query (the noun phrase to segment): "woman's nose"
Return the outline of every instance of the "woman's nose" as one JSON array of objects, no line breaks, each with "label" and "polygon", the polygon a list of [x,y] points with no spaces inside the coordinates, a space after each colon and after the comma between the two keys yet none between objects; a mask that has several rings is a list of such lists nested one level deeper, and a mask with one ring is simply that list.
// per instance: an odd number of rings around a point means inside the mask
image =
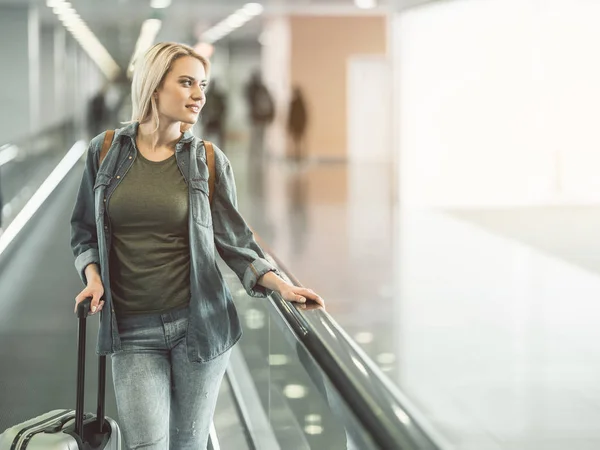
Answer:
[{"label": "woman's nose", "polygon": [[205,96],[205,95],[204,91],[200,88],[199,88],[195,90],[194,91],[192,95],[195,101],[196,100],[203,100]]}]

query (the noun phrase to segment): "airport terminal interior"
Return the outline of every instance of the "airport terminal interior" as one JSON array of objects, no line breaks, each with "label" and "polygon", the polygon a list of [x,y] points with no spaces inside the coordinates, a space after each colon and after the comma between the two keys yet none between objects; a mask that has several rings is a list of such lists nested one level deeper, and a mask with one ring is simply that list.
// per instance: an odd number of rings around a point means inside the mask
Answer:
[{"label": "airport terminal interior", "polygon": [[[70,221],[91,139],[105,130],[121,128],[132,119],[131,79],[135,63],[155,42],[184,42],[212,63],[205,106],[192,130],[195,136],[212,142],[229,158],[235,177],[239,210],[271,262],[288,282],[313,289],[325,300],[325,308],[287,303],[275,292],[267,298],[251,298],[236,275],[223,261],[218,261],[241,321],[244,337],[235,345],[220,389],[208,448],[242,450],[432,449],[447,450],[598,450],[600,443],[600,329],[600,245],[593,237],[600,227],[600,136],[597,132],[600,100],[600,65],[594,57],[600,37],[600,2],[581,0],[267,0],[255,3],[233,0],[0,0],[0,358],[0,432],[51,410],[76,408],[77,321],[72,308],[83,286],[74,265]],[[95,413],[98,381],[96,345],[100,316],[87,318],[85,411]],[[119,422],[108,356],[105,414]]]}]

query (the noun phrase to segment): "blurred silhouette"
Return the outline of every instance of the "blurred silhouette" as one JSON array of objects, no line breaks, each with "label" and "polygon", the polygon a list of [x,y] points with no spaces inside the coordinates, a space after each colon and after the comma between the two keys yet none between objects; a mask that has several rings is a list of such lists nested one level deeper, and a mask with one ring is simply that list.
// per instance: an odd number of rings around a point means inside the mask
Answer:
[{"label": "blurred silhouette", "polygon": [[305,159],[306,155],[304,139],[308,119],[306,105],[303,95],[299,87],[295,87],[293,90],[292,98],[289,111],[287,128],[293,142],[293,157],[297,162]]},{"label": "blurred silhouette", "polygon": [[104,131],[108,117],[108,113],[105,96],[107,87],[105,86],[95,95],[94,95],[90,101],[88,109],[88,129],[91,136],[95,136]]},{"label": "blurred silhouette", "polygon": [[294,254],[299,255],[303,254],[306,250],[306,240],[308,232],[308,210],[307,206],[308,194],[308,173],[303,170],[295,170],[289,175],[288,184],[288,205],[289,209],[288,214],[290,218],[290,234],[295,237],[292,242]]},{"label": "blurred silhouette", "polygon": [[256,158],[262,162],[264,152],[264,137],[265,127],[273,121],[275,115],[274,102],[266,86],[262,83],[260,73],[255,71],[246,87],[246,99],[248,103],[252,129],[251,134],[250,153],[252,158]]},{"label": "blurred silhouette", "polygon": [[213,141],[222,149],[225,145],[225,137],[224,137],[226,110],[226,93],[220,89],[217,80],[212,80],[206,94],[206,103],[202,110],[201,121],[204,127],[204,134],[208,139],[211,135]]}]

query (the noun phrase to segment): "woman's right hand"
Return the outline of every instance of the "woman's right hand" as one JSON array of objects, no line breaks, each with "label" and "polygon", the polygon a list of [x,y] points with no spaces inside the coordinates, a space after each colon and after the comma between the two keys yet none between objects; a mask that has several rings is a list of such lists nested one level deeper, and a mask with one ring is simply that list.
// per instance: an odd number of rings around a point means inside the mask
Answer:
[{"label": "woman's right hand", "polygon": [[87,298],[92,298],[90,309],[90,315],[94,315],[96,313],[101,311],[105,302],[100,300],[104,294],[104,289],[103,284],[99,281],[93,281],[88,284],[79,294],[76,298],[75,313],[77,312],[77,308],[78,304]]}]

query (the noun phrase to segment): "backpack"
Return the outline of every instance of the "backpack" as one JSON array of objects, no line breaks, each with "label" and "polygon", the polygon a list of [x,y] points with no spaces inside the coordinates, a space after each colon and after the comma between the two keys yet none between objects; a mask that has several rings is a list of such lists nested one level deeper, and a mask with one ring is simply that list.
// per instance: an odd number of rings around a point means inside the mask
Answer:
[{"label": "backpack", "polygon": [[[215,176],[215,167],[214,148],[212,143],[208,141],[204,140],[204,143],[206,151],[207,164],[209,169],[209,203],[212,204],[216,174]],[[107,154],[111,146],[114,136],[115,130],[107,130],[103,143],[99,158],[99,166],[101,165]]]}]

